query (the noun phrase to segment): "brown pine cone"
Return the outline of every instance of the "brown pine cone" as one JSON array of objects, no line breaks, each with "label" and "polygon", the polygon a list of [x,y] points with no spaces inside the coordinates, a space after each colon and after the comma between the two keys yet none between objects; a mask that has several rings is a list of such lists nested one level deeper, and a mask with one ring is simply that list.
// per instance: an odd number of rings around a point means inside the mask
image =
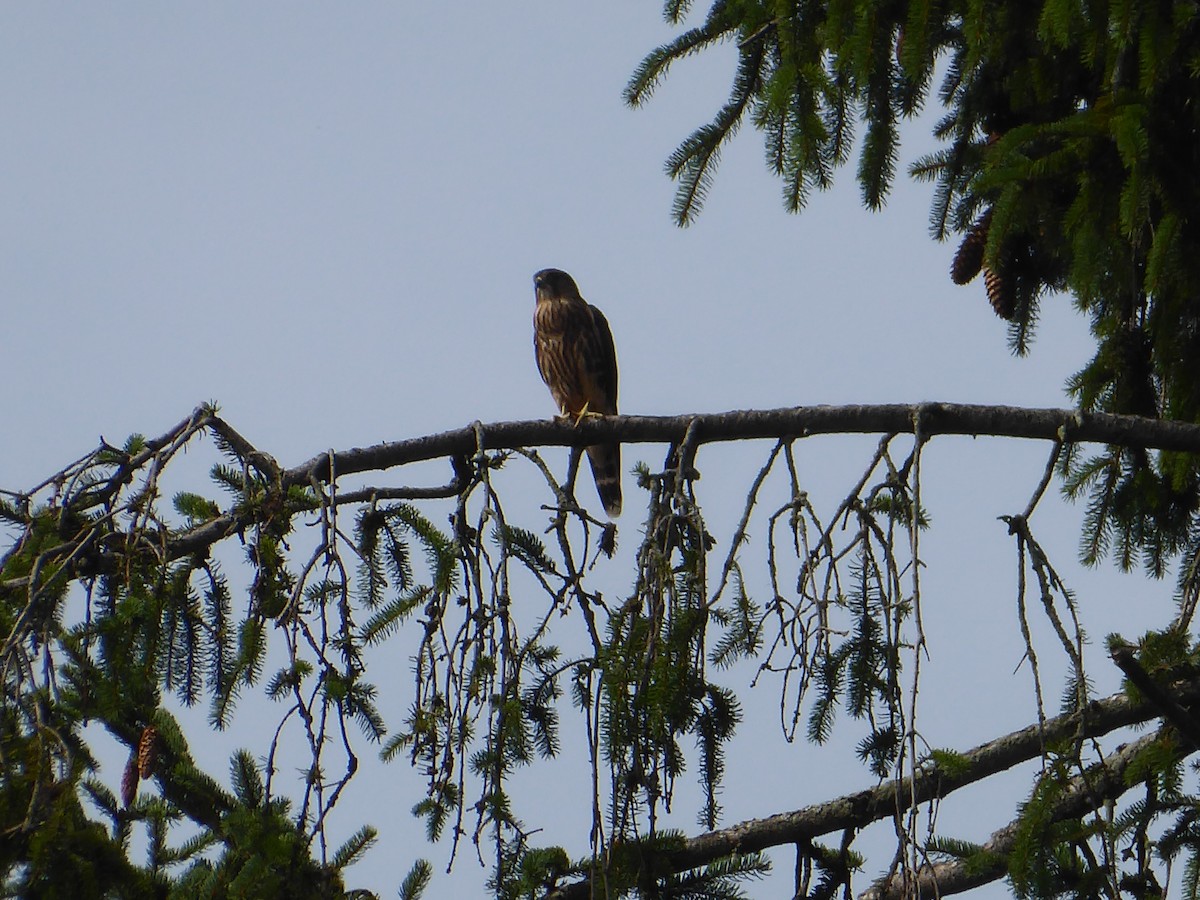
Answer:
[{"label": "brown pine cone", "polygon": [[1006,320],[1012,320],[1016,310],[1017,298],[1012,280],[990,268],[984,268],[985,285],[988,298],[996,314]]},{"label": "brown pine cone", "polygon": [[160,743],[159,731],[152,725],[144,728],[140,738],[137,753],[137,766],[139,775],[143,779],[152,777],[157,763]]},{"label": "brown pine cone", "polygon": [[131,806],[136,797],[139,780],[139,772],[136,754],[131,753],[126,765],[121,784],[121,796],[123,807],[127,809]]},{"label": "brown pine cone", "polygon": [[964,285],[973,280],[979,273],[982,267],[991,216],[990,209],[966,233],[954,257],[951,268],[951,278],[955,284]]}]

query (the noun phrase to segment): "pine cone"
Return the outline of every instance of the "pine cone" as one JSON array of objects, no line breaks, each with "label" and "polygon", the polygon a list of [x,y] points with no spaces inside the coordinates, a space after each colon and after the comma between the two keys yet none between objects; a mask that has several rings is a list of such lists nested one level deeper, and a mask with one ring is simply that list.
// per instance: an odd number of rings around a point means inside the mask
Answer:
[{"label": "pine cone", "polygon": [[121,794],[123,807],[127,809],[131,806],[136,797],[139,780],[139,772],[136,754],[131,753],[125,768],[121,784]]},{"label": "pine cone", "polygon": [[158,759],[160,744],[160,738],[158,730],[152,725],[144,728],[140,737],[137,754],[137,761],[138,773],[143,780],[153,776]]},{"label": "pine cone", "polygon": [[990,302],[996,314],[1006,320],[1012,320],[1016,310],[1017,297],[1015,291],[1015,286],[1011,278],[1006,277],[990,268],[984,268],[984,274],[986,290]]},{"label": "pine cone", "polygon": [[991,218],[990,209],[967,232],[954,257],[951,268],[951,278],[956,285],[966,285],[979,274],[982,267],[984,255]]}]

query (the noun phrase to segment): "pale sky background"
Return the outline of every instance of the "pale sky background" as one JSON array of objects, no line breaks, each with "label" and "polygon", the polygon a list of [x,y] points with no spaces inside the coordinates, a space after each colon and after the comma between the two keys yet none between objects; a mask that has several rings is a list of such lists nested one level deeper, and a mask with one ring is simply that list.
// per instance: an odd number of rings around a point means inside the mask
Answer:
[{"label": "pale sky background", "polygon": [[[948,401],[1064,407],[1063,382],[1090,354],[1086,325],[1064,298],[1049,298],[1031,359],[1014,360],[980,283],[959,289],[946,275],[953,248],[928,238],[929,188],[900,177],[884,214],[863,211],[851,167],[799,217],[784,213],[756,131],[745,129],[728,150],[699,223],[684,231],[672,225],[664,158],[725,101],[735,53],[731,44],[677,65],[646,110],[627,110],[620,92],[645,52],[673,36],[653,1],[525,2],[458,5],[401,3],[7,4],[0,8],[0,279],[7,390],[0,434],[0,487],[24,489],[107,439],[163,432],[201,402],[215,399],[232,425],[287,467],[322,452],[486,422],[549,416],[554,408],[532,362],[532,272],[550,265],[568,270],[611,322],[620,356],[622,412],[658,414],[818,404]],[[1021,511],[1041,474],[1048,447],[987,440],[938,439],[927,452],[925,615],[930,648],[922,694],[924,735],[931,745],[963,749],[1033,721],[1032,692],[1015,613],[1015,554],[997,515]],[[723,825],[798,807],[872,784],[848,750],[862,734],[848,727],[840,750],[780,741],[772,685],[747,700],[749,716],[729,754]],[[1081,600],[1098,694],[1117,687],[1101,641],[1113,629],[1132,637],[1169,619],[1171,585],[1074,566],[1080,512],[1049,497],[1033,525]],[[388,898],[418,855],[444,869],[446,845],[429,846],[408,810],[420,797],[421,779],[400,762],[366,769],[338,809],[334,829],[376,824],[382,841],[346,879]],[[529,771],[517,812],[577,856],[586,850],[588,801],[579,791],[587,761],[575,756]],[[706,517],[725,549],[747,486],[769,444],[701,452]],[[1029,770],[995,788],[944,803],[938,824],[950,834],[981,842],[1010,819],[1029,786]],[[798,446],[811,489],[826,513],[845,495],[876,441],[815,439]],[[603,573],[609,597],[628,591],[643,498],[627,474],[622,556]],[[397,725],[410,700],[407,656],[396,651],[373,672],[385,716]],[[440,876],[430,897],[481,894],[485,874],[464,851],[453,876]],[[792,853],[778,851],[775,880],[748,889],[754,897],[788,897]],[[929,117],[909,129],[899,170],[930,148]],[[1062,667],[1043,629],[1048,699],[1057,703]],[[625,462],[661,463],[663,447],[626,447]],[[697,808],[682,802],[673,824],[694,834]],[[225,775],[229,748],[213,747],[209,772]],[[373,479],[384,486],[423,480],[399,471]],[[196,490],[211,459],[197,452]],[[116,786],[123,756],[101,775]],[[883,855],[867,862],[871,877],[888,865]],[[743,689],[747,673],[731,673],[724,682]]]}]

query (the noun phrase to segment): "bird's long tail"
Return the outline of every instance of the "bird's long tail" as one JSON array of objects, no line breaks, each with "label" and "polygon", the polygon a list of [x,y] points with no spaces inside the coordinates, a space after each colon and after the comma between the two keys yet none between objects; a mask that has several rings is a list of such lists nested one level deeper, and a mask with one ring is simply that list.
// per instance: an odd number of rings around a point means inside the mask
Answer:
[{"label": "bird's long tail", "polygon": [[622,506],[620,444],[606,444],[587,447],[587,453],[599,496],[607,514],[611,519],[619,516]]}]

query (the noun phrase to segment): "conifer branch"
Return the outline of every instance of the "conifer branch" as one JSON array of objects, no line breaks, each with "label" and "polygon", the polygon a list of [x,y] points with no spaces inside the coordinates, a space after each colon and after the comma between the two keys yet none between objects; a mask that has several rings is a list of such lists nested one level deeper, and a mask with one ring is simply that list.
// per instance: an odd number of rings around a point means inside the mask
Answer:
[{"label": "conifer branch", "polygon": [[[979,858],[951,860],[928,865],[907,880],[900,878],[878,881],[860,895],[859,900],[902,900],[907,897],[942,896],[964,892],[1003,878],[1008,874],[1007,856],[1013,849],[1023,822],[1018,818],[996,831],[980,848],[986,856],[994,858],[991,863],[980,863]],[[1082,774],[1071,779],[1055,802],[1048,816],[1049,821],[1058,822],[1080,817],[1119,797],[1132,787],[1124,780],[1131,763],[1143,752],[1162,739],[1162,732],[1154,732],[1119,748]]]},{"label": "conifer branch", "polygon": [[[326,482],[331,470],[343,476],[384,470],[403,465],[444,458],[471,457],[481,450],[502,450],[543,446],[582,447],[614,439],[623,443],[681,443],[686,439],[698,445],[739,440],[800,438],[825,434],[910,434],[919,420],[923,436],[964,435],[1107,444],[1148,449],[1200,452],[1200,426],[1180,422],[1068,410],[941,403],[819,406],[668,416],[617,416],[585,419],[577,425],[552,419],[505,422],[467,427],[417,438],[334,452],[332,468],[328,451],[280,474],[282,488]],[[227,513],[175,538],[169,546],[172,559],[198,552],[250,523]]]},{"label": "conifer branch", "polygon": [[[954,791],[1041,756],[1045,746],[1060,740],[1099,737],[1120,728],[1148,721],[1160,714],[1152,703],[1131,701],[1123,694],[1118,694],[1090,703],[1084,710],[1049,719],[1041,729],[1036,723],[962,753],[952,774],[927,763],[914,779],[909,777],[808,807],[748,821],[686,840],[683,847],[665,854],[661,864],[674,873],[692,870],[733,854],[748,854],[793,844],[803,845],[822,835],[863,828],[875,822],[888,819],[916,804],[944,798]],[[1134,754],[1158,738],[1152,734],[1111,754],[1086,786],[1074,780],[1062,795],[1059,819],[1079,815],[1107,798],[1119,796],[1129,788],[1122,776]],[[1180,703],[1200,701],[1200,677],[1175,683],[1166,690]],[[556,900],[581,900],[591,896],[593,886],[586,880],[565,885],[547,896]],[[936,885],[942,893],[952,893],[940,879]],[[977,886],[964,880],[958,891]],[[1003,876],[1002,871],[984,882]],[[995,834],[1003,835],[1012,825]],[[955,867],[947,863],[946,872]]]},{"label": "conifer branch", "polygon": [[[162,796],[195,822],[218,835],[222,830],[222,818],[235,809],[231,798],[197,769],[190,757],[185,754],[181,759],[169,745],[160,742],[157,749],[156,781]],[[104,723],[108,731],[117,739],[135,751],[139,746],[142,728],[128,723],[136,721],[131,704],[127,704],[121,711],[119,717]],[[189,774],[185,778],[172,772],[178,767]]]},{"label": "conifer branch", "polygon": [[[919,422],[921,442],[936,435],[964,434],[1045,440],[1057,445],[1092,441],[1121,446],[1200,452],[1200,426],[1168,421],[1060,410],[927,403],[912,405],[805,407],[660,417],[622,416],[586,419],[575,426],[552,419],[472,425],[458,430],[359,449],[324,453],[286,470],[218,417],[213,407],[201,407],[158,439],[131,441],[126,452],[107,446],[64,473],[64,481],[84,472],[101,476],[91,487],[67,492],[45,556],[65,578],[106,571],[109,542],[100,540],[117,512],[131,510],[138,514],[137,533],[157,567],[192,554],[203,556],[219,540],[294,515],[285,501],[289,493],[319,492],[331,481],[419,462],[446,459],[451,477],[438,488],[353,487],[329,499],[329,508],[414,492],[414,496],[447,496],[471,490],[487,452],[550,446],[580,447],[606,441],[662,443],[673,447],[676,471],[691,473],[699,448],[708,443],[741,440],[790,441],[823,434],[879,434],[885,444],[898,434],[913,434]],[[1084,734],[1094,736],[1163,714],[1159,705],[1116,697],[1090,705],[1083,714],[1051,720],[974,749],[949,773],[928,762],[913,777],[804,809],[747,822],[687,840],[658,858],[666,872],[689,872],[731,857],[785,844],[801,844],[825,834],[855,830],[1039,756],[1049,741]],[[199,526],[173,533],[143,499],[155,490],[158,470],[187,442],[209,430],[220,448],[242,463],[231,468],[230,480],[236,488],[239,468],[253,467],[254,494],[231,510],[203,522],[204,508],[195,513]],[[215,829],[228,801],[215,784],[184,782],[163,787],[163,794],[198,822]],[[30,573],[0,583],[0,588],[27,592],[6,643],[11,654],[27,634],[37,597],[51,583],[35,565]],[[439,566],[449,571],[443,540],[422,521],[409,523],[438,554]],[[1169,689],[1184,706],[1200,701],[1200,678]],[[563,886],[561,896],[585,896],[591,886],[581,882]],[[70,513],[75,538],[61,541]],[[697,518],[693,538],[702,544],[706,534]],[[594,643],[599,644],[596,625],[589,622]],[[570,548],[562,548],[571,569]],[[128,485],[131,494],[118,503]]]},{"label": "conifer branch", "polygon": [[1189,742],[1194,746],[1200,747],[1200,724],[1193,713],[1187,709],[1163,686],[1157,683],[1135,657],[1133,648],[1126,644],[1120,643],[1110,648],[1110,655],[1114,662],[1149,703]]},{"label": "conifer branch", "polygon": [[[613,439],[624,443],[681,443],[694,422],[698,444],[757,439],[799,438],[824,434],[913,434],[914,422],[919,419],[923,436],[970,435],[1103,444],[1200,453],[1200,426],[1182,422],[1060,409],[1042,409],[933,402],[917,404],[814,406],[670,416],[616,416],[584,419],[578,425],[551,419],[496,423],[482,426],[483,450],[495,450],[542,446],[584,446]],[[343,475],[382,470],[405,464],[476,452],[476,430],[468,427],[398,442],[390,442],[335,453],[336,471]],[[310,473],[321,480],[329,470],[327,452],[283,473],[284,486],[307,483]]]},{"label": "conifer branch", "polygon": [[[668,416],[617,416],[585,419],[576,425],[552,419],[495,423],[342,451],[325,452],[278,474],[282,489],[327,482],[331,470],[345,477],[434,459],[472,457],[479,451],[545,446],[581,447],[614,439],[623,443],[680,443],[686,439],[697,445],[742,440],[800,438],[825,434],[910,434],[919,420],[923,436],[966,435],[1103,444],[1200,453],[1200,426],[1182,422],[1061,409],[1043,409],[930,402],[918,404],[815,406]],[[212,425],[221,437],[263,471],[279,471],[271,457],[260,452],[215,415],[210,406],[203,406],[161,438],[148,442],[148,448],[162,448],[206,425]],[[246,512],[223,514],[170,540],[166,555],[172,560],[201,551],[252,523]],[[153,452],[147,449],[124,468],[143,462]],[[0,585],[10,589],[23,587],[20,579]],[[370,490],[356,491],[354,497],[370,497]],[[433,488],[429,495],[440,495],[444,488]],[[406,488],[418,497],[420,488]]]}]

